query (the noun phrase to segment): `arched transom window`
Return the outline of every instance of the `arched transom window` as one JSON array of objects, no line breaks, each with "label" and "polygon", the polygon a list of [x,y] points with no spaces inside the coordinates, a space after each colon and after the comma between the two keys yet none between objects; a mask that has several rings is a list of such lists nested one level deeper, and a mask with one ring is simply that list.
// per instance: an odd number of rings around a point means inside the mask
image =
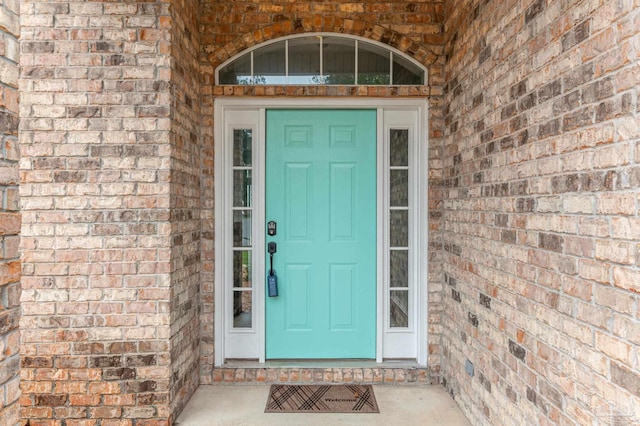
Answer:
[{"label": "arched transom window", "polygon": [[216,71],[216,82],[220,85],[424,85],[426,80],[426,68],[401,52],[383,44],[351,36],[324,34],[306,34],[293,36],[264,43],[240,54],[222,64]]}]

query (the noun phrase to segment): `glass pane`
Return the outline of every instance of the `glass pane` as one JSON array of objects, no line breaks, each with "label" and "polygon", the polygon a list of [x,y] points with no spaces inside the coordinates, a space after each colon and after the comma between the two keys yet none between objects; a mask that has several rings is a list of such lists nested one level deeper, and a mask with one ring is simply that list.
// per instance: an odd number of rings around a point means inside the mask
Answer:
[{"label": "glass pane", "polygon": [[233,175],[234,179],[233,190],[233,207],[251,207],[251,170],[234,170]]},{"label": "glass pane", "polygon": [[390,327],[408,327],[408,291],[402,290],[392,290],[390,293]]},{"label": "glass pane", "polygon": [[390,52],[385,49],[369,43],[358,42],[358,84],[363,85],[386,85],[390,84]]},{"label": "glass pane", "polygon": [[289,40],[289,57],[288,64],[289,68],[288,75],[288,84],[299,85],[318,84],[322,84],[323,82],[320,76],[320,37],[303,37]]},{"label": "glass pane", "polygon": [[233,294],[233,313],[234,317],[233,324],[234,328],[251,328],[252,324],[252,291],[235,291]]},{"label": "glass pane", "polygon": [[252,162],[252,129],[235,129],[233,132],[233,166],[251,166]]},{"label": "glass pane", "polygon": [[390,242],[391,247],[408,247],[408,210],[392,210],[390,213]]},{"label": "glass pane", "polygon": [[408,170],[390,170],[390,205],[393,207],[404,207],[408,206]]},{"label": "glass pane", "polygon": [[390,253],[390,287],[408,287],[408,251],[404,250],[392,250]]},{"label": "glass pane", "polygon": [[393,59],[393,85],[420,85],[424,84],[424,72],[417,66],[404,58],[394,54]]},{"label": "glass pane", "polygon": [[408,166],[408,129],[392,129],[390,132],[390,166]]},{"label": "glass pane", "polygon": [[252,264],[252,251],[233,251],[233,288],[251,288],[252,286],[251,280]]},{"label": "glass pane", "polygon": [[227,65],[219,71],[219,84],[251,84],[251,61],[250,54],[246,54],[235,60]]},{"label": "glass pane", "polygon": [[285,71],[285,42],[284,41],[265,46],[254,51],[254,84],[286,84]]},{"label": "glass pane", "polygon": [[251,247],[251,236],[252,222],[251,211],[242,210],[244,211],[233,211],[233,247]]},{"label": "glass pane", "polygon": [[327,37],[323,39],[323,64],[324,84],[343,85],[351,85],[355,84],[355,40],[332,37]]}]

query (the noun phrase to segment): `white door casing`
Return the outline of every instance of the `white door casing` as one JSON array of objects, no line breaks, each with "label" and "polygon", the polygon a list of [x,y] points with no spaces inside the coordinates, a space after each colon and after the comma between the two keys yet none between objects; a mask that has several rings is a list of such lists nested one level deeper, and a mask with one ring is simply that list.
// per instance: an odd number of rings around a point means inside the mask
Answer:
[{"label": "white door casing", "polygon": [[[287,108],[300,109],[377,109],[377,167],[378,207],[377,290],[376,361],[381,363],[385,359],[414,359],[420,366],[426,366],[427,361],[428,203],[428,105],[425,99],[349,98],[303,99],[244,98],[220,97],[215,99],[215,161],[214,165],[215,189],[215,309],[214,322],[215,366],[222,366],[227,359],[251,359],[265,362],[264,306],[266,294],[265,236],[266,230],[264,190],[265,172],[265,113],[267,109]],[[389,215],[390,208],[389,179],[390,172],[389,157],[390,135],[392,130],[407,130],[409,147],[409,271],[409,317],[407,327],[398,328],[390,327],[389,272]],[[233,291],[230,284],[233,280],[232,260],[233,254],[233,176],[234,168],[232,160],[234,130],[251,130],[252,138],[252,185],[250,209],[251,215],[251,247],[253,263],[251,274],[251,327],[238,328],[233,327]]]}]

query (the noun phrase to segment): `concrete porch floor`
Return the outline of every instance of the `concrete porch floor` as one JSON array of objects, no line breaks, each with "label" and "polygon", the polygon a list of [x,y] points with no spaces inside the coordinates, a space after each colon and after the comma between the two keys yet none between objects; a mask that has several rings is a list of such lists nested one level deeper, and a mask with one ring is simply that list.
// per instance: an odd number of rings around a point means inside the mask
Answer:
[{"label": "concrete porch floor", "polygon": [[440,386],[435,385],[415,386],[373,385],[374,393],[380,409],[380,414],[284,414],[264,413],[270,385],[204,385],[199,387],[175,423],[179,426],[200,426],[283,425],[389,425],[402,423],[408,425],[427,425],[466,426],[470,424],[449,394]]}]

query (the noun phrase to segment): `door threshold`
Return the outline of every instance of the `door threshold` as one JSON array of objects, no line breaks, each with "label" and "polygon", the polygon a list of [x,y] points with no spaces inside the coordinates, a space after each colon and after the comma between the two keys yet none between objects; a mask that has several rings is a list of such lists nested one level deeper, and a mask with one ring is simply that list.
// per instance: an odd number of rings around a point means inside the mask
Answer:
[{"label": "door threshold", "polygon": [[395,359],[383,360],[383,362],[379,363],[372,359],[282,359],[266,360],[263,364],[255,360],[234,360],[232,359],[225,362],[220,368],[403,368],[407,369],[412,368],[420,368],[420,365],[415,360],[409,359]]}]

